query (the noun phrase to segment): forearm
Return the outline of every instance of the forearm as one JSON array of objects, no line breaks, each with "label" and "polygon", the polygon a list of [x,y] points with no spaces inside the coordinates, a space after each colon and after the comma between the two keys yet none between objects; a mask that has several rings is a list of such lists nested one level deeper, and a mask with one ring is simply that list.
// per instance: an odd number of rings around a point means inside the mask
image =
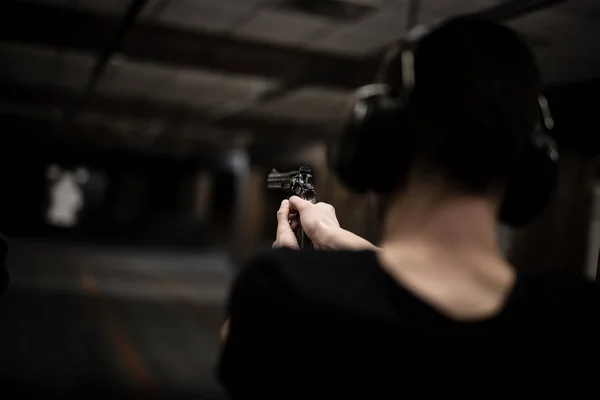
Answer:
[{"label": "forearm", "polygon": [[366,250],[377,250],[377,247],[365,239],[349,231],[340,228],[336,228],[331,230],[328,230],[321,242],[323,244],[322,249],[332,251],[345,250],[357,251]]}]

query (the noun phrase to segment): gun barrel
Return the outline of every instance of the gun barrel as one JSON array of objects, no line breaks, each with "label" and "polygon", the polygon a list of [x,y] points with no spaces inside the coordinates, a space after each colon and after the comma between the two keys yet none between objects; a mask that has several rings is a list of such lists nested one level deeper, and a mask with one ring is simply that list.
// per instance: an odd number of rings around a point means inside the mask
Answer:
[{"label": "gun barrel", "polygon": [[267,188],[270,189],[289,189],[289,184],[283,182],[281,183],[268,183]]},{"label": "gun barrel", "polygon": [[[289,185],[291,177],[298,173],[297,171],[285,172],[280,172],[274,171],[268,174],[267,180],[268,188],[278,188],[285,184]],[[271,185],[277,185],[272,187]]]},{"label": "gun barrel", "polygon": [[268,181],[267,184],[267,188],[271,189],[282,188],[289,188],[290,186],[290,180],[288,179],[284,180]]}]

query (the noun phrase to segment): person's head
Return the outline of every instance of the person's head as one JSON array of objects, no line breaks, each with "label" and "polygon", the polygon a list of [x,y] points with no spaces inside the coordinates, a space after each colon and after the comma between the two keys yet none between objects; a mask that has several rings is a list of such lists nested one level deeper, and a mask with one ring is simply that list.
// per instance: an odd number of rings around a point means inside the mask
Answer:
[{"label": "person's head", "polygon": [[[359,88],[350,116],[345,122],[342,135],[330,148],[329,159],[339,178],[354,192],[381,194],[383,208],[394,207],[384,215],[399,214],[393,210],[403,209],[402,224],[386,223],[392,226],[408,226],[407,215],[418,225],[436,218],[434,210],[451,203],[461,213],[454,213],[454,221],[462,219],[456,215],[475,215],[475,211],[492,226],[500,219],[513,226],[526,224],[536,217],[548,200],[556,175],[557,148],[545,130],[553,125],[544,98],[540,97],[542,86],[540,73],[534,57],[527,45],[512,30],[492,22],[462,17],[441,24],[407,49],[405,45],[395,46],[387,53],[378,84]],[[407,72],[415,73],[411,85],[407,85]]]},{"label": "person's head", "polygon": [[[441,25],[420,40],[414,53],[415,85],[410,97],[408,112],[414,131],[414,150],[410,164],[410,176],[417,180],[427,180],[450,194],[483,197],[499,202],[515,160],[528,144],[539,117],[538,95],[541,89],[541,78],[535,59],[527,45],[516,33],[506,27],[490,22],[465,18],[456,18]],[[398,86],[401,78],[399,58],[392,58],[385,70],[386,80],[392,87]],[[405,186],[411,184],[411,178],[401,177],[397,183],[400,194]]]}]

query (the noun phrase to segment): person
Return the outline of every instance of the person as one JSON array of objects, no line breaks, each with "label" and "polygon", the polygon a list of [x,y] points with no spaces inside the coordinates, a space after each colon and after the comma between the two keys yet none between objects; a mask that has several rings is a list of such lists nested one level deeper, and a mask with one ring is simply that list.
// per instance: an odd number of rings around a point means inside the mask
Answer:
[{"label": "person", "polygon": [[[387,183],[394,187],[386,197],[382,239],[377,246],[340,227],[333,206],[322,203],[312,204],[295,197],[283,201],[277,214],[278,226],[274,249],[255,255],[233,284],[227,310],[229,318],[222,331],[223,345],[217,369],[220,380],[232,398],[398,398],[436,395],[486,398],[502,394],[539,395],[568,385],[571,396],[585,381],[580,359],[589,359],[597,342],[599,299],[595,284],[582,279],[516,271],[498,248],[497,227],[510,174],[537,121],[541,77],[534,59],[526,44],[510,29],[493,23],[462,18],[446,22],[423,38],[414,54],[416,83],[410,101],[411,121],[416,137],[407,173]],[[296,214],[317,251],[299,251],[290,217]]]}]

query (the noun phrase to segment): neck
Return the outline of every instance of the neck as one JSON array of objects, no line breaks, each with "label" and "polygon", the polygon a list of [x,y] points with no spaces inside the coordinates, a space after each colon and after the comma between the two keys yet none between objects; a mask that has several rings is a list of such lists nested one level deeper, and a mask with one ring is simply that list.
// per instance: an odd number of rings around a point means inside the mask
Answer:
[{"label": "neck", "polygon": [[441,190],[414,190],[405,192],[402,197],[389,204],[385,222],[383,242],[377,255],[382,266],[391,276],[420,298],[451,318],[461,320],[476,320],[497,314],[501,309],[514,283],[515,273],[503,257],[498,244],[496,220],[497,208],[493,201],[474,197],[444,195]]},{"label": "neck", "polygon": [[433,192],[425,188],[415,189],[406,192],[401,198],[394,200],[388,205],[383,232],[383,247],[394,248],[404,244],[443,250],[446,255],[475,251],[480,254],[495,255],[500,256],[497,233],[497,224],[496,220],[497,208],[493,201],[478,197],[458,196],[449,196]]}]

